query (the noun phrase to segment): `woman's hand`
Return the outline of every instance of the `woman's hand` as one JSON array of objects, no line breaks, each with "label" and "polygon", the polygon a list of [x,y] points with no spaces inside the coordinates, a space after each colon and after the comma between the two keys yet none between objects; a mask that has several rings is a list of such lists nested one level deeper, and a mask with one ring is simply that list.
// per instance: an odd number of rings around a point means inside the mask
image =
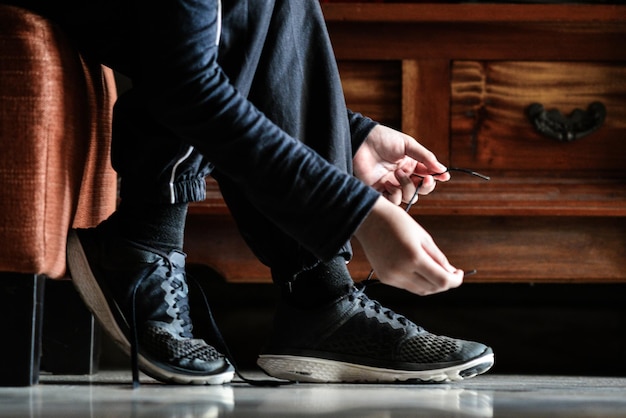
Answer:
[{"label": "woman's hand", "polygon": [[412,217],[399,207],[381,196],[376,202],[371,212],[358,229],[355,234],[379,280],[383,283],[421,295],[426,295],[444,291],[458,286],[462,283],[464,272],[452,266],[441,250],[437,247],[432,238]]},{"label": "woman's hand", "polygon": [[353,162],[355,176],[365,183],[379,191],[390,201],[397,205],[401,203],[415,203],[410,201],[415,194],[415,190],[419,186],[419,194],[425,195],[433,191],[437,181],[447,181],[450,177],[445,166],[439,162],[434,154],[408,135],[383,125],[377,125],[370,133],[355,155]]}]

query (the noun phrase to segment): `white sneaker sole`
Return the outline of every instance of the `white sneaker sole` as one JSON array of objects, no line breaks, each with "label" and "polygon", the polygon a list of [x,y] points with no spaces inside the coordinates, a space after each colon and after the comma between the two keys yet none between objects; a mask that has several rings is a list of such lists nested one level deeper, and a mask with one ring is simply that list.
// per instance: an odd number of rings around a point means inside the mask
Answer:
[{"label": "white sneaker sole", "polygon": [[292,381],[316,383],[365,382],[404,382],[409,381],[432,382],[448,382],[459,381],[470,378],[483,373],[490,369],[494,363],[494,353],[488,353],[480,357],[463,364],[440,369],[417,371],[410,371],[387,369],[373,367],[318,358],[283,355],[260,355],[257,364],[268,374],[273,377]]},{"label": "white sneaker sole", "polygon": [[[96,279],[93,275],[90,266],[79,239],[75,231],[70,231],[68,236],[67,257],[68,265],[74,285],[86,305],[112,339],[126,354],[130,356],[131,346],[126,336],[119,326]],[[214,375],[197,375],[182,373],[160,367],[139,354],[138,359],[139,369],[147,375],[160,381],[181,384],[214,385],[228,383],[234,378],[234,371],[229,371]]]}]

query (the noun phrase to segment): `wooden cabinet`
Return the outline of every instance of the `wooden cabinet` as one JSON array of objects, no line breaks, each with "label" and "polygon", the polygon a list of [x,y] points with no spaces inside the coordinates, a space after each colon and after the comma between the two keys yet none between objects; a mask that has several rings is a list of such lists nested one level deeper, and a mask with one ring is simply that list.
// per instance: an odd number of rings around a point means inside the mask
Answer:
[{"label": "wooden cabinet", "polygon": [[[367,3],[330,3],[322,4],[342,75],[347,103],[353,109],[413,135],[449,165],[472,168],[493,178],[488,182],[456,173],[450,182],[440,184],[432,195],[422,197],[410,212],[428,229],[455,266],[467,269],[476,268],[480,273],[467,280],[487,282],[626,282],[626,6],[589,4]],[[216,192],[210,200],[191,209],[187,246],[190,261],[210,264],[230,280],[255,281],[270,280],[266,270],[258,265],[233,230],[227,231],[228,215]],[[350,267],[357,281],[366,276],[370,268],[355,241],[356,256]],[[534,115],[552,134],[562,132],[563,141],[539,132],[528,113],[534,103],[548,113]],[[575,109],[580,117],[573,122]]]}]

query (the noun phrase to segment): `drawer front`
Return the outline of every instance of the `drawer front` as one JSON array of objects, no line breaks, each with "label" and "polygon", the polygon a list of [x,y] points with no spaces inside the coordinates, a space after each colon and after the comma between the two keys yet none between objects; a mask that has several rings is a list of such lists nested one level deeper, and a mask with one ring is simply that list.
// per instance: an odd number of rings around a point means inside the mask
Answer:
[{"label": "drawer front", "polygon": [[[451,164],[486,170],[539,171],[565,171],[576,175],[591,171],[625,172],[626,162],[626,63],[545,62],[473,61],[454,61],[451,72]],[[528,113],[532,104],[540,104],[543,109],[560,115],[536,114],[532,119]],[[537,119],[542,127],[549,126],[548,133],[540,133],[532,121]],[[571,127],[576,109],[582,117],[576,127]],[[567,140],[568,135],[576,137],[585,131],[592,132],[577,139]],[[561,139],[554,137],[554,132],[566,132]],[[603,119],[600,115],[602,106],[607,113]],[[603,105],[590,105],[598,102]]]},{"label": "drawer front", "polygon": [[401,125],[401,105],[402,101],[401,94],[401,82],[402,78],[400,61],[344,61],[338,63],[344,93],[348,107],[353,110],[361,113],[383,124],[399,129]]}]

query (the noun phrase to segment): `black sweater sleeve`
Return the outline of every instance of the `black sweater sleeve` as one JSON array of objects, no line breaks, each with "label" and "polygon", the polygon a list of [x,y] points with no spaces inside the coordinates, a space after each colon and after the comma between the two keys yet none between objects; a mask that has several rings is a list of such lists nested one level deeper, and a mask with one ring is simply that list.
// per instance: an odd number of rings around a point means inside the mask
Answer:
[{"label": "black sweater sleeve", "polygon": [[378,123],[372,120],[372,119],[361,114],[348,109],[348,116],[352,140],[352,144],[353,156],[369,134],[370,132]]}]

